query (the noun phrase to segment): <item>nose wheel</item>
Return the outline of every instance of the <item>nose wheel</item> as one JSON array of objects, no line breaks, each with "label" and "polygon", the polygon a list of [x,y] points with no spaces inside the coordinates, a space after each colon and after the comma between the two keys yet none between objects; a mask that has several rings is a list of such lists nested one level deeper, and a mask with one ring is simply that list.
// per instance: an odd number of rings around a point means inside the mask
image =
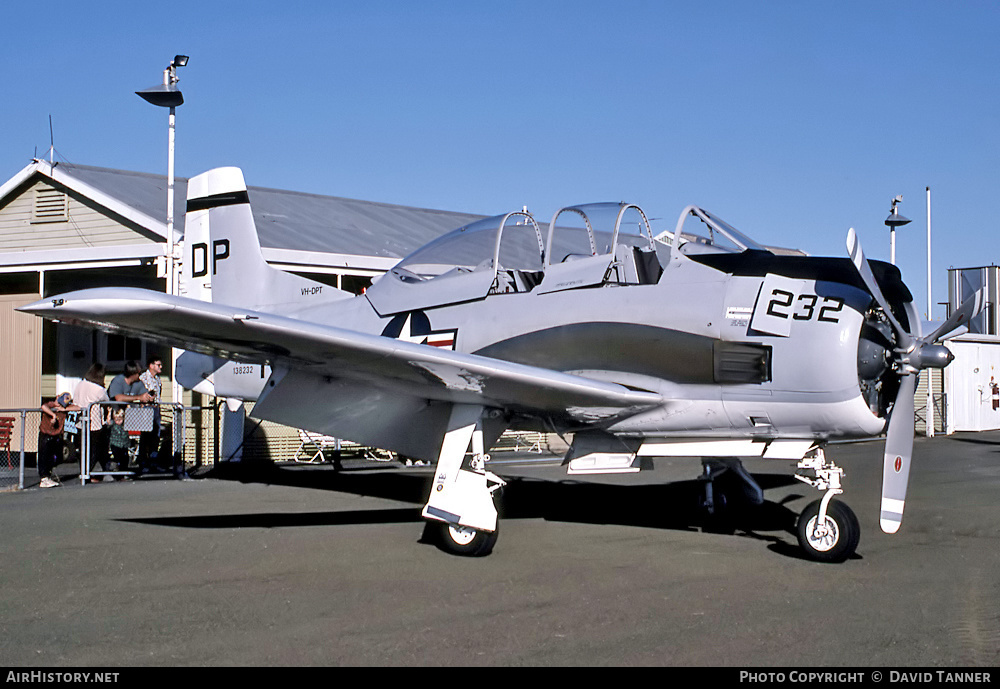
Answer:
[{"label": "nose wheel", "polygon": [[822,498],[809,504],[803,511],[798,519],[796,531],[799,544],[811,559],[823,562],[843,562],[854,554],[860,539],[860,528],[856,515],[845,503],[830,500],[824,513],[821,517]]},{"label": "nose wheel", "polygon": [[809,504],[803,511],[798,520],[796,530],[798,542],[810,559],[823,562],[843,562],[854,554],[860,539],[860,528],[856,515],[847,505],[832,498],[843,493],[842,484],[843,470],[826,457],[823,448],[817,448],[799,462],[798,469],[813,473],[815,478],[796,473],[795,478],[825,492],[824,497]]}]

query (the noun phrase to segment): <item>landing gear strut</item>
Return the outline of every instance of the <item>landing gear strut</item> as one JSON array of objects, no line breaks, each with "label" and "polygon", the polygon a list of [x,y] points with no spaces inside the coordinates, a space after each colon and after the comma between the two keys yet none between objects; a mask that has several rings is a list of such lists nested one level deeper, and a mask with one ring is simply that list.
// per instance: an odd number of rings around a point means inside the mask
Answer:
[{"label": "landing gear strut", "polygon": [[[480,406],[456,404],[452,409],[435,472],[435,477],[430,496],[421,516],[429,520],[428,529],[443,549],[456,555],[481,556],[489,554],[497,541],[499,524],[493,495],[506,484],[502,479],[484,468],[489,457],[484,450],[482,423],[483,410]],[[465,460],[471,443],[471,459]]]},{"label": "landing gear strut", "polygon": [[735,514],[742,506],[759,506],[764,503],[763,490],[744,467],[738,458],[732,457],[702,458],[703,473],[699,480],[703,483],[701,502],[701,507],[705,517],[704,530],[711,533],[733,534],[736,529]]},{"label": "landing gear strut", "polygon": [[800,545],[810,559],[825,562],[843,562],[854,554],[860,539],[860,528],[856,515],[846,504],[832,499],[836,495],[842,494],[841,480],[844,474],[843,469],[826,459],[822,448],[818,448],[798,463],[798,468],[815,472],[816,478],[795,474],[797,479],[825,492],[823,498],[814,501],[805,508],[798,519],[796,533]]}]

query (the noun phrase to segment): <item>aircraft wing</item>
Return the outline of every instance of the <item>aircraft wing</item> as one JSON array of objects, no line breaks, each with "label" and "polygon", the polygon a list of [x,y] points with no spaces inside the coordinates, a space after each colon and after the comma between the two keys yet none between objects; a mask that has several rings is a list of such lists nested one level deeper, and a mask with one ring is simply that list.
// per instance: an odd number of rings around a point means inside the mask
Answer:
[{"label": "aircraft wing", "polygon": [[276,315],[252,311],[135,288],[99,288],[66,293],[18,309],[52,320],[94,327],[224,358],[258,363],[263,362],[316,376],[375,387],[383,391],[431,401],[472,404],[587,421],[624,416],[664,403],[660,394],[629,389],[619,385],[552,370],[383,337]]}]

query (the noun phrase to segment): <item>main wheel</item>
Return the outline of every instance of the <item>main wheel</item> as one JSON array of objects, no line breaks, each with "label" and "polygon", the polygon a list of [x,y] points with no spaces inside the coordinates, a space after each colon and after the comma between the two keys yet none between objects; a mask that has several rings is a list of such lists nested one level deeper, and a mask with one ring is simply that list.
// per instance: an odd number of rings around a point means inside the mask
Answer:
[{"label": "main wheel", "polygon": [[710,500],[707,494],[701,497],[699,506],[702,512],[702,530],[707,533],[726,535],[733,535],[736,531],[735,507],[730,504],[728,495],[717,486],[713,486]]},{"label": "main wheel", "polygon": [[498,538],[499,522],[496,530],[491,532],[478,530],[467,527],[440,522],[429,522],[437,529],[438,541],[444,550],[453,554],[471,557],[479,557],[487,555],[491,552]]},{"label": "main wheel", "polygon": [[843,562],[854,554],[860,539],[860,527],[856,516],[846,504],[833,500],[829,503],[824,523],[819,523],[818,517],[821,499],[808,504],[799,517],[796,530],[799,543],[810,559],[825,562]]}]

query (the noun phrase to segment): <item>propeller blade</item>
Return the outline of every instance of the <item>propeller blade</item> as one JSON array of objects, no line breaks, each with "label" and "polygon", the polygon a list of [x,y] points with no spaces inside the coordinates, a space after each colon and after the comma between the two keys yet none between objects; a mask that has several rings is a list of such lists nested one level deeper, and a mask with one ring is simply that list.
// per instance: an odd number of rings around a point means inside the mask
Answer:
[{"label": "propeller blade", "polygon": [[904,303],[904,307],[911,329],[910,335],[918,340],[922,339],[922,323],[919,312],[917,310],[912,301]]},{"label": "propeller blade", "polygon": [[926,339],[927,342],[934,342],[946,336],[956,329],[967,324],[981,312],[985,304],[985,290],[981,289],[963,302],[949,318]]},{"label": "propeller blade", "polygon": [[901,522],[908,481],[914,437],[914,396],[917,379],[915,374],[902,376],[889,421],[884,454],[882,494],[881,499],[880,526],[885,533],[892,534],[898,530]]},{"label": "propeller blade", "polygon": [[910,333],[904,329],[894,316],[877,282],[865,257],[859,240],[853,228],[850,227],[847,238],[847,247],[851,260],[865,284],[886,316],[897,335],[900,347],[904,349],[909,349],[913,339]]}]

